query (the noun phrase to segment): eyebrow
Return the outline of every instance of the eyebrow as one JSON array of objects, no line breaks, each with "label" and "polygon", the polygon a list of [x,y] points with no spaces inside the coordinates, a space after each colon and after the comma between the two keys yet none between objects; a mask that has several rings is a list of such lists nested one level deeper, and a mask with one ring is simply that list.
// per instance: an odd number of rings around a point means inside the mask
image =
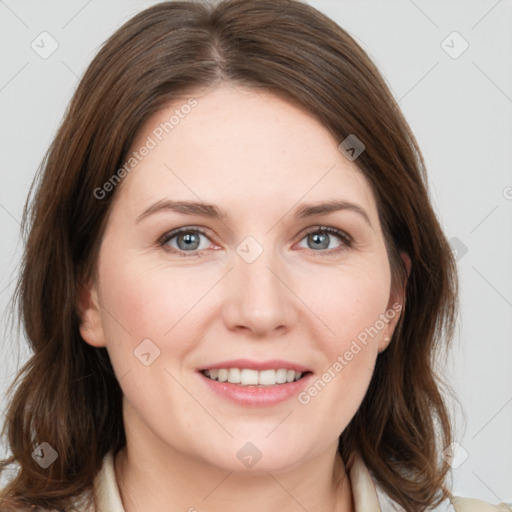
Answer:
[{"label": "eyebrow", "polygon": [[[186,215],[193,215],[222,220],[226,220],[228,217],[227,213],[214,205],[201,202],[181,201],[177,201],[164,199],[153,204],[143,212],[136,218],[136,222],[138,223],[149,216],[159,212],[170,211]],[[305,218],[314,216],[323,215],[345,210],[352,211],[362,216],[369,226],[373,229],[371,222],[367,213],[362,207],[356,204],[342,200],[332,200],[332,201],[310,204],[302,204],[294,210],[293,215],[298,218]]]}]

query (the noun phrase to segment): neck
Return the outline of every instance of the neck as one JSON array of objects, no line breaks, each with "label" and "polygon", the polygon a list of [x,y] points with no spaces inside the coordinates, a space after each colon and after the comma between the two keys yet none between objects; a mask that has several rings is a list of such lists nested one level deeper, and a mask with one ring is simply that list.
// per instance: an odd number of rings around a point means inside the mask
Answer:
[{"label": "neck", "polygon": [[294,512],[300,509],[321,512],[354,512],[354,507],[349,479],[343,462],[337,450],[309,460],[289,471],[276,474],[269,472],[247,475],[214,467],[203,461],[192,458],[167,446],[164,451],[130,443],[127,436],[127,446],[115,457],[115,470],[119,489],[125,512],[166,512],[170,509],[197,512],[205,510],[212,512],[234,512],[242,509],[246,512],[274,511],[285,512]]}]

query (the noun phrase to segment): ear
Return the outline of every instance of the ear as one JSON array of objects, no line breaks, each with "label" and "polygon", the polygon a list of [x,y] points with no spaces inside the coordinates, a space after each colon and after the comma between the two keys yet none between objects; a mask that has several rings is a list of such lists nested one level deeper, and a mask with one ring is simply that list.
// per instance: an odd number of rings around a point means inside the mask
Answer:
[{"label": "ear", "polygon": [[102,322],[101,310],[96,286],[91,282],[86,285],[84,284],[79,287],[78,306],[80,314],[80,325],[79,329],[81,336],[85,342],[95,347],[102,347],[106,346]]},{"label": "ear", "polygon": [[407,272],[407,277],[395,290],[390,293],[390,296],[384,319],[385,325],[382,335],[379,341],[379,353],[383,352],[388,347],[390,343],[397,324],[403,312],[405,304],[406,288],[407,280],[410,274],[411,268],[411,260],[408,254],[404,252],[399,252]]}]

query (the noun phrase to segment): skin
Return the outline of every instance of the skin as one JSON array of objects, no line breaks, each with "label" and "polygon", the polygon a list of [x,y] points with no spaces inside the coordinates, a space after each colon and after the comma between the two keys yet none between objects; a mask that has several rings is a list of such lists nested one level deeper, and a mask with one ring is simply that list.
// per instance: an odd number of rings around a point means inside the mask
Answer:
[{"label": "skin", "polygon": [[[373,193],[363,173],[338,150],[339,143],[315,117],[278,97],[225,83],[195,96],[199,104],[125,177],[117,192],[97,261],[97,278],[81,291],[83,320],[80,331],[84,341],[95,347],[106,347],[124,395],[123,415],[128,445],[115,459],[116,476],[126,512],[182,510],[219,511],[354,511],[348,473],[337,451],[338,438],[355,414],[367,390],[378,354],[386,349],[399,317],[397,313],[307,405],[293,397],[280,404],[261,408],[237,405],[211,392],[196,371],[209,364],[234,358],[291,360],[309,367],[318,377],[342,355],[361,332],[403,299],[404,288],[392,294],[390,268]],[[162,199],[206,202],[222,208],[228,216],[222,220],[164,210],[137,221],[137,216]],[[300,219],[291,215],[298,204],[321,202],[338,198],[358,205],[366,212],[371,226],[357,212],[346,210]],[[197,256],[187,256],[184,239],[176,236],[163,246],[158,241],[164,234],[181,227],[202,228]],[[159,123],[164,122],[185,99],[153,115],[142,128],[132,148],[139,148]],[[319,248],[306,231],[323,226],[335,227],[353,238],[350,245],[335,235],[327,235],[326,245]],[[236,248],[250,235],[262,246],[263,253],[250,264],[238,255]],[[147,367],[133,353],[143,339],[150,339],[161,351],[159,356]],[[263,455],[252,467],[243,466],[236,454],[250,440]]]}]

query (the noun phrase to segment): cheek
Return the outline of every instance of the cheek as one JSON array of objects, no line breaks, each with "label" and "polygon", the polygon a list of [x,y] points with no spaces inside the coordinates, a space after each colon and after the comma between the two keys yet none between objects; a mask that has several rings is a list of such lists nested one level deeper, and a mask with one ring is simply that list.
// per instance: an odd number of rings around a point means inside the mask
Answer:
[{"label": "cheek", "polygon": [[211,285],[204,275],[201,277],[183,269],[173,269],[172,274],[161,264],[148,264],[142,257],[133,257],[114,261],[105,259],[102,284],[103,298],[111,314],[104,315],[105,323],[117,333],[121,327],[134,341],[150,337],[161,340],[179,323],[180,330],[186,329],[187,323],[186,315],[206,292]]},{"label": "cheek", "polygon": [[[330,353],[349,350],[352,340],[359,338],[364,339],[366,333],[370,342],[382,335],[384,324],[381,320],[385,313],[389,300],[391,280],[387,260],[376,259],[373,263],[356,265],[340,269],[336,274],[331,273],[325,276],[318,275],[316,280],[317,290],[314,294],[309,294],[311,309],[316,312],[323,321],[327,325],[332,336],[325,338],[329,341],[326,349]],[[370,337],[367,332],[372,332]]]},{"label": "cheek", "polygon": [[[314,396],[322,394],[323,405],[327,411],[338,411],[332,417],[332,421],[338,426],[348,423],[362,401],[371,380],[378,352],[378,341],[385,335],[386,319],[385,314],[389,299],[390,285],[390,274],[385,263],[377,261],[372,265],[342,270],[335,280],[324,280],[324,294],[316,294],[316,303],[312,308],[318,311],[323,323],[329,327],[328,335],[318,337],[322,344],[322,352],[326,355],[324,368],[311,392]],[[304,402],[309,399],[305,395]]]},{"label": "cheek", "polygon": [[324,311],[325,322],[336,333],[318,337],[324,357],[324,364],[322,369],[304,392],[298,396],[299,402],[305,405],[303,421],[307,424],[309,416],[327,418],[321,429],[326,437],[339,435],[346,427],[355,415],[365,396],[373,374],[378,352],[378,341],[382,333],[380,315],[385,312],[388,298],[377,285],[378,281],[369,281],[368,287],[364,288],[357,286],[362,282],[346,280],[343,295],[339,290],[336,294],[336,307]]},{"label": "cheek", "polygon": [[[139,375],[144,378],[148,375],[143,354],[149,353],[149,360],[153,371],[160,371],[165,363],[165,353],[169,351],[174,355],[183,356],[183,352],[191,348],[180,342],[187,333],[187,313],[195,301],[189,290],[190,280],[178,272],[173,273],[173,280],[166,278],[170,274],[160,267],[150,265],[142,258],[127,251],[117,250],[115,246],[105,247],[104,257],[100,260],[100,300],[102,304],[102,321],[108,353],[119,378],[129,372],[134,376]],[[179,331],[179,336],[172,335]]]}]

